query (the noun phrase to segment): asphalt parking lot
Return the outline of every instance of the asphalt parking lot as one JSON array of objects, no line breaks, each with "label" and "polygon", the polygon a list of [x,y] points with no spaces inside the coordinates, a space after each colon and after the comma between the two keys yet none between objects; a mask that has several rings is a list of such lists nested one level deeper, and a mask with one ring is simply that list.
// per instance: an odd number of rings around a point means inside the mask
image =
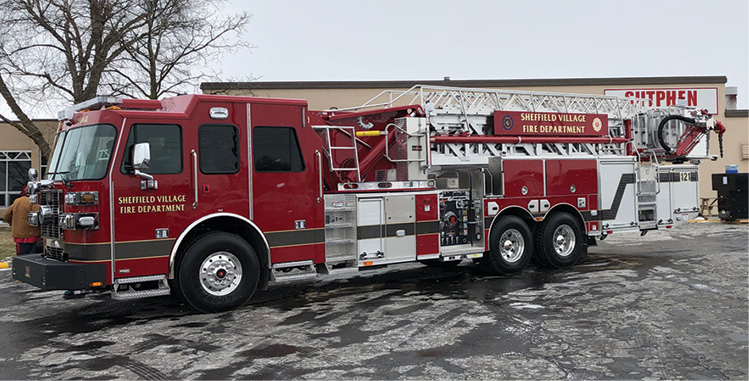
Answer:
[{"label": "asphalt parking lot", "polygon": [[395,266],[348,279],[274,288],[257,296],[244,308],[223,314],[194,314],[169,297],[131,301],[114,301],[104,294],[71,301],[62,299],[61,292],[42,292],[13,280],[9,271],[0,271],[0,378],[5,379],[275,379],[336,379],[365,378],[388,379],[605,379],[747,379],[749,306],[749,226],[697,222],[670,232],[652,232],[644,237],[632,235],[611,236],[599,246],[591,248],[586,262],[571,269],[551,270],[531,268],[510,277],[483,276],[468,261],[454,269],[435,269],[416,264]]}]

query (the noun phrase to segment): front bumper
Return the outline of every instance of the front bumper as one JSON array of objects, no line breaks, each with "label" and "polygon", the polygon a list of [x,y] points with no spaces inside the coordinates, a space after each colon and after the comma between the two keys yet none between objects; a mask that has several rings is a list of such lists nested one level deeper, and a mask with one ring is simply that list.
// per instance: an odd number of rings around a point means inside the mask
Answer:
[{"label": "front bumper", "polygon": [[45,290],[72,290],[98,288],[90,286],[98,281],[102,285],[106,285],[106,265],[102,263],[83,264],[64,262],[45,258],[38,254],[31,254],[13,257],[12,272],[14,279],[30,284]]}]

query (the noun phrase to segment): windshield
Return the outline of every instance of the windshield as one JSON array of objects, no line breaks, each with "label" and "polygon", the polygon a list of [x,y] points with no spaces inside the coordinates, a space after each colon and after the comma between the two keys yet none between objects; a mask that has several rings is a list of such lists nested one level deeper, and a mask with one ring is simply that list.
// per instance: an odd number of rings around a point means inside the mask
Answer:
[{"label": "windshield", "polygon": [[72,129],[59,135],[49,168],[48,179],[59,180],[96,180],[101,179],[106,175],[116,135],[116,129],[110,125],[93,125]]}]

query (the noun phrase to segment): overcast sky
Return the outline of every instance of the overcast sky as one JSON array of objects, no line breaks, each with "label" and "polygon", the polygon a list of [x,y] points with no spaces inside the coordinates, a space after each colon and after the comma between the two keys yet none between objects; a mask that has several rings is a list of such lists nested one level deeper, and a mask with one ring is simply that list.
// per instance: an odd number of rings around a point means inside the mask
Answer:
[{"label": "overcast sky", "polygon": [[228,79],[256,78],[261,81],[412,80],[434,80],[449,76],[453,79],[572,78],[601,77],[726,75],[730,86],[739,86],[739,108],[749,107],[749,11],[746,0],[618,1],[546,1],[430,0],[426,1],[386,0],[321,0],[299,1],[259,0],[246,1],[234,0],[225,11],[244,10],[253,15],[244,38],[256,48],[224,57],[223,76]]}]

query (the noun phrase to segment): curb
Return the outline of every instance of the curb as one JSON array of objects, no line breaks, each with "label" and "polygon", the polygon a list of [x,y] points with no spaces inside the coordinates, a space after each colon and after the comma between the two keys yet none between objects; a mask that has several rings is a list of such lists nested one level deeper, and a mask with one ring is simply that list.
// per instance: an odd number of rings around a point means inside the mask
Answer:
[{"label": "curb", "polygon": [[711,223],[720,222],[722,221],[718,219],[716,220],[708,219],[710,220],[689,220],[688,223]]},{"label": "curb", "polygon": [[9,268],[9,263],[7,262],[0,262],[0,269],[5,269]]}]

